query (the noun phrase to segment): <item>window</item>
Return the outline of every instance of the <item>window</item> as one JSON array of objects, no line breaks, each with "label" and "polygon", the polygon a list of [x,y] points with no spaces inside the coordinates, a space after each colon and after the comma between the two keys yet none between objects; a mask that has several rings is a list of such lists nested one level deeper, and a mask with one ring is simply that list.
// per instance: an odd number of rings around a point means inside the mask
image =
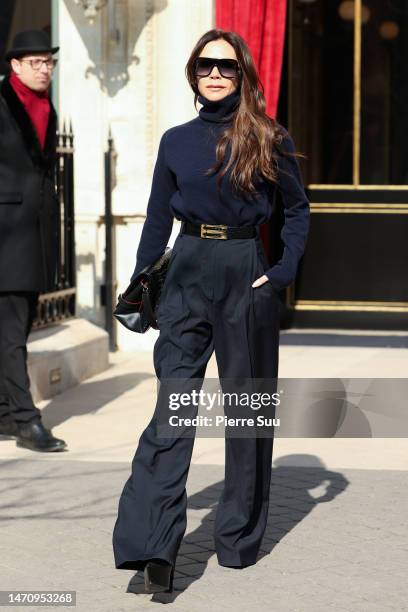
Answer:
[{"label": "window", "polygon": [[288,84],[289,126],[296,136],[298,149],[307,153],[305,181],[310,184],[336,185],[340,184],[369,185],[406,184],[408,176],[406,161],[408,150],[406,134],[408,109],[408,7],[406,0],[313,0],[289,0]]}]

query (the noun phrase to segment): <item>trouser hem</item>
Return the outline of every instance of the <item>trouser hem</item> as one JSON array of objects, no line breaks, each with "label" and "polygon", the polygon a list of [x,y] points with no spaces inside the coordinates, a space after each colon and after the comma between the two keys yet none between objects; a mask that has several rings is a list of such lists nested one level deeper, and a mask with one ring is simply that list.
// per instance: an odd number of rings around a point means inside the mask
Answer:
[{"label": "trouser hem", "polygon": [[140,556],[136,559],[127,559],[115,562],[116,569],[121,570],[139,570],[143,571],[148,561],[152,559],[158,559],[163,560],[174,566],[175,562],[168,555],[162,554],[153,554]]},{"label": "trouser hem", "polygon": [[218,560],[218,564],[221,566],[226,567],[244,567],[254,565],[256,564],[256,560],[242,561],[230,560],[232,561],[224,560]]},{"label": "trouser hem", "polygon": [[23,419],[15,418],[18,417],[18,411],[11,412],[0,416],[0,424],[9,423],[13,422],[18,425],[25,425],[33,422],[40,421],[42,418],[41,411],[37,410],[39,411],[34,413],[28,418]]}]

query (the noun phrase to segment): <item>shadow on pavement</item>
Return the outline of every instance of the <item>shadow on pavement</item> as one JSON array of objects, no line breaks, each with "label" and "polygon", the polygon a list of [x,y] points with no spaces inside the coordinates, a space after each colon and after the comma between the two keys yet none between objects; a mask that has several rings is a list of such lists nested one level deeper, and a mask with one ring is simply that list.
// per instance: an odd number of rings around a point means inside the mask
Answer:
[{"label": "shadow on pavement", "polygon": [[46,427],[52,428],[57,426],[74,416],[95,413],[107,404],[116,399],[128,391],[137,387],[147,379],[151,378],[155,378],[154,374],[138,373],[131,374],[115,375],[110,378],[106,378],[100,381],[84,382],[80,385],[64,392],[61,396],[56,395],[42,411],[43,420]]},{"label": "shadow on pavement", "polygon": [[[267,526],[257,561],[270,554],[278,543],[294,528],[311,513],[318,504],[332,501],[345,490],[350,483],[340,472],[327,470],[318,457],[311,455],[295,455],[282,457],[274,463],[272,471],[270,501]],[[209,559],[215,554],[213,530],[218,500],[223,488],[223,481],[211,485],[188,498],[188,511],[210,509],[209,513],[204,517],[200,525],[186,536],[181,545],[177,559],[172,593],[153,593],[151,600],[163,603],[172,603],[184,591],[203,576]],[[127,592],[135,594],[146,594],[144,590],[144,576],[142,571],[137,571],[128,584]],[[309,491],[323,485],[325,486],[325,493],[319,497],[313,497]],[[222,570],[233,572],[241,572],[244,579],[246,571],[251,570],[252,565],[247,568],[233,568]],[[291,466],[291,462],[306,463],[309,467]]]}]

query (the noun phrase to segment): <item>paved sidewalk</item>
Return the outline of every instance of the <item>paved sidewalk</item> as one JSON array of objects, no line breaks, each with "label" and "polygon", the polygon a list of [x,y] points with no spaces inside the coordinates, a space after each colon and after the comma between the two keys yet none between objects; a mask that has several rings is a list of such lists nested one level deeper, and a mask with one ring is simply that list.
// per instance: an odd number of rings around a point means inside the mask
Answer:
[{"label": "paved sidewalk", "polygon": [[[212,538],[214,515],[223,484],[224,440],[197,437],[188,480],[188,527],[177,561],[174,594],[143,595],[143,577],[134,572],[114,569],[111,539],[119,495],[130,470],[130,465],[140,434],[151,417],[156,391],[151,352],[111,355],[111,369],[41,405],[46,425],[69,443],[69,452],[46,456],[17,448],[13,440],[0,440],[0,489],[0,590],[76,590],[77,610],[101,612],[154,609],[156,603],[168,603],[173,610],[200,611],[215,610],[297,612],[341,611],[358,612],[406,610],[406,566],[408,551],[405,516],[408,505],[407,444],[404,438],[380,439],[275,438],[269,522],[257,564],[239,571],[218,566]],[[405,376],[407,367],[406,336],[394,334],[392,340],[379,341],[344,338],[337,346],[324,346],[327,331],[316,344],[314,334],[298,343],[299,335],[282,335],[280,376]],[[216,377],[216,363],[212,358],[206,375]],[[31,606],[6,609],[38,610]]]}]

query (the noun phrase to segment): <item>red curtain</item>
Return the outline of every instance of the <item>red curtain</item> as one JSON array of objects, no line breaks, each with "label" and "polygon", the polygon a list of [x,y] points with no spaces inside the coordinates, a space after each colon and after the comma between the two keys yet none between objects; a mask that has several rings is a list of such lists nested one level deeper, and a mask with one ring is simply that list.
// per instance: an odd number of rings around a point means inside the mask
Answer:
[{"label": "red curtain", "polygon": [[287,0],[216,0],[216,27],[221,29],[234,31],[244,38],[250,49],[257,67],[264,90],[267,105],[266,110],[268,115],[275,117],[277,108],[279,94],[285,34]]},{"label": "red curtain", "polygon": [[[285,34],[287,0],[216,0],[216,27],[230,31],[234,31],[244,38],[250,49],[259,73],[260,79],[264,87],[267,114],[272,117],[276,116],[279,94]],[[261,228],[261,236],[267,253],[269,254],[269,229],[265,223]]]}]

